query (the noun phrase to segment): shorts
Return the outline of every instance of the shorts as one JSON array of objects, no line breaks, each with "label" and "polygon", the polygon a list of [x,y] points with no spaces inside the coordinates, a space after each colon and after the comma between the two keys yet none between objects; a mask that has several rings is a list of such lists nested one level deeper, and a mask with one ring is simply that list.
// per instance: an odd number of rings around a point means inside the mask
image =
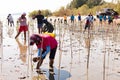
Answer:
[{"label": "shorts", "polygon": [[99,18],[99,15],[97,15],[97,18]]},{"label": "shorts", "polygon": [[85,24],[85,31],[87,28],[90,29],[90,24]]},{"label": "shorts", "polygon": [[25,31],[23,32],[28,31],[28,26],[20,26],[19,31],[20,32]]},{"label": "shorts", "polygon": [[[49,59],[54,59],[55,57],[56,52],[57,48],[56,46],[55,48],[51,49],[50,52]],[[43,50],[42,55],[45,51],[47,50]],[[42,58],[45,59],[45,58],[46,57]]]},{"label": "shorts", "polygon": [[102,22],[102,19],[100,19],[100,22]]},{"label": "shorts", "polygon": [[64,23],[67,23],[67,20],[64,20]]},{"label": "shorts", "polygon": [[43,24],[43,23],[39,24],[38,23],[38,28],[42,28]]},{"label": "shorts", "polygon": [[113,20],[108,20],[109,25],[111,23],[113,23]]},{"label": "shorts", "polygon": [[10,23],[15,23],[12,21],[10,21]]}]

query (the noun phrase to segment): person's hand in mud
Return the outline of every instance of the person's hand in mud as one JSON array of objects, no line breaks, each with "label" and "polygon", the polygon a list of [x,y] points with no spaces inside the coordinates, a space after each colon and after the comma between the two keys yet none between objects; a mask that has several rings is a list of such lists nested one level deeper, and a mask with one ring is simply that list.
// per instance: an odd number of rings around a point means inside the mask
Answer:
[{"label": "person's hand in mud", "polygon": [[34,57],[33,60],[33,62],[38,62],[39,59],[40,61],[40,57]]}]

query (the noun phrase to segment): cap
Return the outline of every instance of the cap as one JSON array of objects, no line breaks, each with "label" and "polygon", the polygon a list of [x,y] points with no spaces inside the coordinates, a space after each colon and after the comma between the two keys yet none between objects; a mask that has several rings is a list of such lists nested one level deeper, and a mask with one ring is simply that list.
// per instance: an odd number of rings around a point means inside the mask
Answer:
[{"label": "cap", "polygon": [[30,45],[33,45],[34,43],[34,41],[32,40],[30,40]]},{"label": "cap", "polygon": [[30,36],[30,45],[33,45],[35,42],[35,35],[34,34]]},{"label": "cap", "polygon": [[42,40],[40,36],[36,34],[34,34],[30,36],[30,45],[34,45],[33,44],[41,41]]}]

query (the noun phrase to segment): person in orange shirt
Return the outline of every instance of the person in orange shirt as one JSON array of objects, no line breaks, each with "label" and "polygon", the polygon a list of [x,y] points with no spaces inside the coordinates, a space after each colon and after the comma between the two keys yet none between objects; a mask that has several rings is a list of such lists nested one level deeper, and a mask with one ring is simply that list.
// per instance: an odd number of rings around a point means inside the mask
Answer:
[{"label": "person in orange shirt", "polygon": [[64,18],[64,24],[67,24],[67,17],[65,13]]}]

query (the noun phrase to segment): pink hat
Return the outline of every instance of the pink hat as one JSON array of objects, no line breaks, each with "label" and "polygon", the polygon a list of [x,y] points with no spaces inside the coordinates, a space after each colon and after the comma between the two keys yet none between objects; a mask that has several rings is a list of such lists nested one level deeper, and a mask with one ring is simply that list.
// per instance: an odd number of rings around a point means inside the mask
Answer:
[{"label": "pink hat", "polygon": [[22,15],[26,15],[25,11],[23,14],[22,12]]},{"label": "pink hat", "polygon": [[33,44],[42,40],[40,36],[36,34],[32,34],[32,36],[30,36],[30,45],[34,45]]}]

